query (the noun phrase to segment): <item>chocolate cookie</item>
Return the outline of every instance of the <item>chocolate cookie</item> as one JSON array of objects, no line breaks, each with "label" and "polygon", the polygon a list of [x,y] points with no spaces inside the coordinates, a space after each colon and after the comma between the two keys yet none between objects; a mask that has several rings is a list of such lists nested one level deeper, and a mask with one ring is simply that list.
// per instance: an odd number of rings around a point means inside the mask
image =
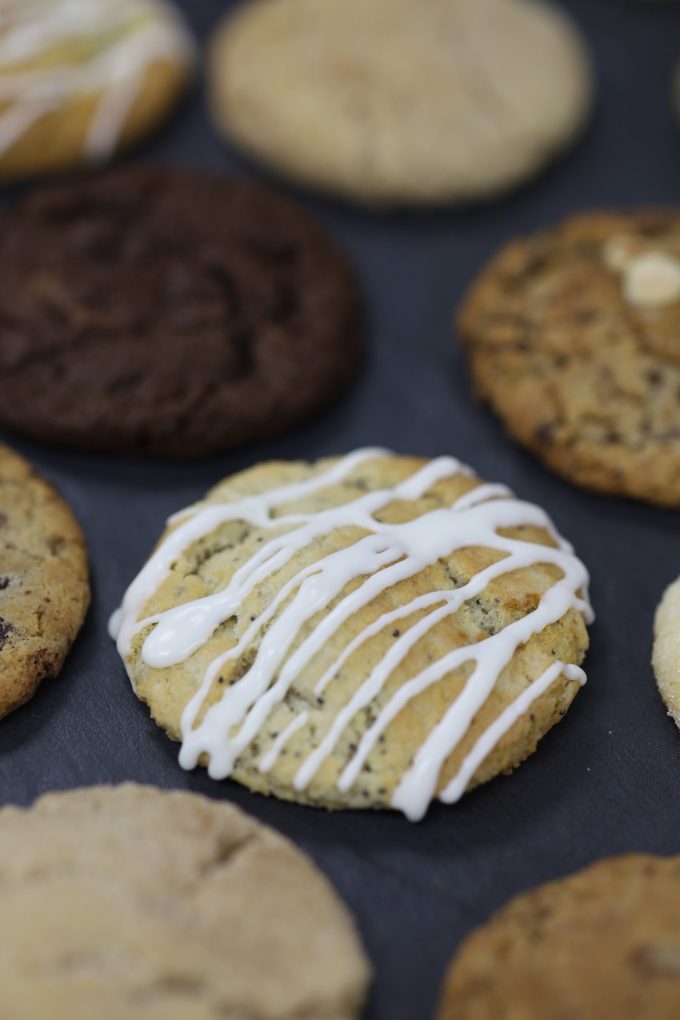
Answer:
[{"label": "chocolate cookie", "polygon": [[86,552],[82,533],[70,510],[55,490],[36,474],[27,462],[4,446],[0,446],[0,717],[27,701],[44,679],[57,675],[83,621],[90,598]]},{"label": "chocolate cookie", "polygon": [[450,967],[437,1020],[642,1020],[676,1020],[680,1013],[680,858],[634,854],[601,861],[578,873],[520,895],[464,941]]},{"label": "chocolate cookie", "polygon": [[106,452],[189,458],[210,454],[282,431],[323,406],[349,379],[359,357],[359,299],[349,267],[322,230],[302,210],[256,183],[180,169],[132,167],[34,192],[4,218],[0,244],[0,423],[38,440]]},{"label": "chocolate cookie", "polygon": [[512,435],[570,480],[592,489],[680,507],[680,213],[667,210],[584,214],[507,247],[483,273],[464,302],[459,320],[460,330],[469,349],[473,375],[479,393],[492,405]]}]

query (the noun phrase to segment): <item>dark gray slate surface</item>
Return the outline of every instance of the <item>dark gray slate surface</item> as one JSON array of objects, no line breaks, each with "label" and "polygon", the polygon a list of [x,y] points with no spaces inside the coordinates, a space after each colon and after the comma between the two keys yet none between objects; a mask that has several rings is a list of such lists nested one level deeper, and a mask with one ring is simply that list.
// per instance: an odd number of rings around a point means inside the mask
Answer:
[{"label": "dark gray slate surface", "polygon": [[[492,416],[471,398],[465,367],[450,335],[451,310],[476,270],[501,242],[576,209],[608,204],[680,201],[680,140],[668,104],[668,78],[673,58],[680,53],[680,11],[677,7],[598,0],[572,0],[568,5],[592,41],[601,96],[591,129],[576,150],[541,178],[505,200],[464,211],[376,216],[311,197],[300,196],[354,257],[364,285],[371,350],[363,374],[348,396],[314,422],[275,441],[198,465],[141,465],[70,454],[12,440],[66,494],[85,527],[92,557],[95,606],[60,679],[0,725],[0,802],[28,802],[45,790],[127,779],[194,790],[236,802],[298,842],[328,873],[355,913],[377,973],[367,1017],[371,1020],[417,1020],[431,1016],[445,964],[461,936],[514,893],[606,855],[631,850],[680,852],[680,738],[655,692],[649,661],[653,612],[663,587],[680,572],[680,515],[587,494],[549,474],[507,439]],[[454,808],[435,807],[417,827],[397,816],[351,813],[330,815],[254,796],[232,783],[212,784],[203,773],[184,774],[176,763],[176,750],[136,701],[106,633],[106,619],[157,537],[166,515],[196,498],[221,476],[267,457],[315,457],[367,443],[427,455],[453,452],[491,479],[509,483],[520,494],[545,506],[591,568],[598,621],[593,629],[588,684],[565,720],[516,774],[477,791]],[[134,157],[189,162],[255,173],[212,133],[199,86],[166,130]],[[203,35],[229,5],[221,0],[183,0],[196,31]]]}]

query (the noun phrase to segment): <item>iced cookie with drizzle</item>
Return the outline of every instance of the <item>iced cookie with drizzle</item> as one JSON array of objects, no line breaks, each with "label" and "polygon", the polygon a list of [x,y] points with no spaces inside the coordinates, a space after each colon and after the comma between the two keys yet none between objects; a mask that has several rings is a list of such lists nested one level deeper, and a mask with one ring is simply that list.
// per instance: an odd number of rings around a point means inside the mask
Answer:
[{"label": "iced cookie with drizzle", "polygon": [[600,212],[578,215],[553,228],[509,245],[491,262],[468,294],[458,318],[459,331],[467,346],[477,392],[493,407],[511,434],[567,479],[592,489],[676,507],[680,505],[680,211],[650,210],[637,212]]},{"label": "iced cookie with drizzle", "polygon": [[334,460],[262,464],[223,481],[199,503],[176,515],[112,619],[112,630],[136,692],[170,736],[181,741],[180,764],[187,769],[203,763],[215,780],[230,776],[257,791],[326,808],[396,808],[417,821],[435,798],[451,804],[470,788],[516,766],[535,750],[538,741],[564,714],[585,678],[580,666],[588,644],[588,572],[539,507],[518,500],[502,485],[486,484],[450,456],[427,461],[367,448]]},{"label": "iced cookie with drizzle", "polygon": [[194,46],[188,31],[174,7],[163,0],[0,0],[0,177],[15,178],[64,169],[81,164],[100,163],[150,131],[169,112],[187,82],[194,59]]}]

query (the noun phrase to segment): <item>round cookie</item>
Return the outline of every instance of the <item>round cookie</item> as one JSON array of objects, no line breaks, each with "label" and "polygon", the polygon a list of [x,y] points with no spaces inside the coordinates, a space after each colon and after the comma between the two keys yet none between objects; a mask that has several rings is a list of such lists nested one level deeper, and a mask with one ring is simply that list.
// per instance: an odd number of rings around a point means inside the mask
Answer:
[{"label": "round cookie", "polygon": [[504,191],[538,171],[579,132],[590,109],[592,89],[590,66],[580,35],[560,8],[537,0],[356,0],[279,0],[255,0],[227,18],[214,37],[209,54],[209,76],[213,113],[219,128],[252,155],[302,183],[366,203],[433,203],[477,199]]},{"label": "round cookie", "polygon": [[478,393],[489,402],[511,434],[566,478],[590,489],[680,507],[680,313],[680,213],[660,211],[586,213],[507,247],[485,269],[462,305],[457,325],[469,351],[472,372]]},{"label": "round cookie", "polygon": [[656,612],[653,654],[653,666],[659,690],[669,713],[680,727],[680,578],[667,588]]},{"label": "round cookie", "polygon": [[359,298],[349,266],[319,227],[302,210],[256,183],[187,170],[136,166],[34,192],[5,217],[0,238],[0,423],[35,439],[92,450],[146,456],[190,458],[207,455],[280,432],[320,409],[347,383],[360,355]]},{"label": "round cookie", "polygon": [[0,22],[0,178],[18,178],[105,160],[152,130],[170,112],[188,79],[193,61],[193,43],[176,9],[160,0],[3,0]]},{"label": "round cookie", "polygon": [[4,1016],[17,1020],[46,1016],[59,1020],[208,1020],[255,1017],[259,1020],[299,1020],[304,1017],[350,1020],[358,1015],[370,973],[350,917],[329,884],[311,862],[287,840],[230,805],[183,792],[166,792],[130,784],[114,788],[96,787],[42,797],[29,811],[7,806],[0,811],[0,878],[3,888],[3,950],[0,961]]},{"label": "round cookie", "polygon": [[638,1020],[675,1020],[680,1010],[680,930],[677,923],[680,910],[680,859],[637,854],[602,861],[574,875],[520,895],[464,941],[451,966],[444,987],[438,1020],[544,1020],[559,1018]]},{"label": "round cookie", "polygon": [[69,508],[55,490],[36,474],[27,462],[4,446],[0,445],[0,718],[30,699],[42,681],[57,676],[83,621],[90,599],[87,558],[83,535]]},{"label": "round cookie", "polygon": [[170,520],[168,530],[128,592],[111,625],[137,695],[172,738],[182,740],[180,763],[187,768],[206,763],[213,779],[232,777],[256,791],[327,808],[398,808],[414,821],[422,817],[433,797],[452,803],[468,789],[516,766],[535,750],[539,738],[563,716],[585,677],[579,666],[587,646],[587,572],[538,507],[517,501],[504,486],[484,484],[452,457],[429,462],[370,449],[315,463],[268,463],[222,481],[202,502]]}]

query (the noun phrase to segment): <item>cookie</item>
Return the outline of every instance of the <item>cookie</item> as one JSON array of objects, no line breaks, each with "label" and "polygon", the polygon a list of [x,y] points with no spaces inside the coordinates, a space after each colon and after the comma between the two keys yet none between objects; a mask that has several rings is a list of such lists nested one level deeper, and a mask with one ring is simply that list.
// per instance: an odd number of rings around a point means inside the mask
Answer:
[{"label": "cookie", "polygon": [[657,609],[655,620],[655,631],[653,653],[653,666],[659,690],[669,713],[680,727],[680,578],[668,587]]},{"label": "cookie", "polygon": [[602,861],[576,874],[520,895],[464,941],[449,969],[437,1020],[568,1020],[600,1020],[610,1016],[622,1020],[676,1020],[680,1010],[680,859],[637,854]]},{"label": "cookie", "polygon": [[193,61],[193,43],[175,7],[158,0],[3,0],[0,18],[0,178],[19,178],[106,160],[152,130],[167,115],[186,85]]},{"label": "cookie", "polygon": [[34,192],[5,217],[0,242],[0,424],[38,440],[90,450],[144,456],[188,458],[208,455],[283,431],[324,406],[348,382],[360,357],[359,298],[349,267],[323,232],[302,210],[256,183],[186,170],[136,166]]},{"label": "cookie", "polygon": [[378,204],[424,204],[477,199],[505,191],[538,171],[578,134],[591,107],[592,81],[589,60],[578,32],[560,8],[535,0],[394,0],[283,0],[277,3],[255,0],[228,17],[216,33],[209,51],[209,84],[216,126],[250,154],[294,180],[356,201]]},{"label": "cookie", "polygon": [[497,413],[510,433],[551,467],[571,481],[595,490],[680,507],[680,216],[679,212],[659,211],[586,213],[507,247],[485,269],[463,303],[458,322],[460,334],[467,345],[476,389]]},{"label": "cookie", "polygon": [[579,666],[587,646],[587,572],[538,507],[517,501],[504,486],[485,484],[450,456],[425,461],[370,449],[315,463],[268,463],[222,481],[203,501],[172,519],[156,550],[129,589],[111,625],[137,695],[172,738],[182,740],[180,762],[186,769],[205,763],[213,779],[232,777],[256,791],[327,808],[397,808],[416,821],[434,797],[451,804],[467,789],[511,769],[535,750],[538,739],[564,715],[585,676]]},{"label": "cookie", "polygon": [[0,718],[30,699],[42,681],[56,677],[82,624],[90,599],[86,550],[82,533],[69,508],[55,490],[34,472],[29,464],[6,447],[0,444]]},{"label": "cookie", "polygon": [[3,949],[0,959],[3,1009],[5,1020],[30,1020],[41,1015],[60,1020],[157,1020],[241,1020],[299,1020],[306,1018],[349,1020],[358,1015],[368,980],[368,967],[351,919],[326,879],[294,845],[232,806],[183,792],[166,792],[130,784],[118,787],[95,787],[45,796],[27,811],[8,806],[0,811],[0,879],[2,883]]}]

